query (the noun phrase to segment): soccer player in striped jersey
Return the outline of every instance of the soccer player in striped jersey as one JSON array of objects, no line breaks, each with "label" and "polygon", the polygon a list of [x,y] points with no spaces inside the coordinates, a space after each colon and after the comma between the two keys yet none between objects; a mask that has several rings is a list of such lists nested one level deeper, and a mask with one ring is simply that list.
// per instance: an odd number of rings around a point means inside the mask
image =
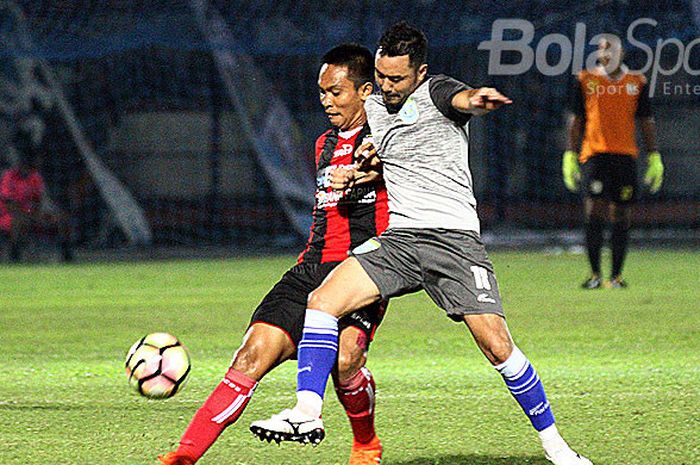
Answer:
[{"label": "soccer player in striped jersey", "polygon": [[[636,141],[636,119],[640,120],[642,136],[648,152],[645,182],[654,194],[660,189],[663,179],[663,166],[656,142],[656,128],[649,100],[646,80],[643,75],[629,72],[622,61],[624,54],[619,40],[604,39],[599,42],[598,54],[599,64],[595,69],[582,71],[578,76],[573,93],[572,106],[573,115],[569,120],[567,149],[563,155],[562,168],[566,187],[573,192],[579,191],[579,181],[583,182],[586,243],[592,275],[581,286],[586,289],[596,289],[602,286],[617,288],[627,287],[622,275],[631,221],[631,205],[638,193],[636,160],[639,153]],[[604,283],[601,276],[601,252],[606,222],[611,226],[612,263],[610,280]],[[582,178],[579,163],[583,169]]]},{"label": "soccer player in striped jersey", "polygon": [[[311,235],[295,266],[288,270],[264,298],[252,316],[250,325],[224,379],[195,414],[183,436],[177,450],[160,457],[162,465],[190,465],[195,463],[216,440],[223,430],[239,418],[260,380],[277,365],[296,356],[301,340],[308,294],[319,285],[334,268],[347,257],[350,249],[383,232],[388,223],[387,193],[377,165],[364,165],[355,154],[357,146],[370,135],[363,104],[373,91],[373,56],[367,48],[352,44],[344,44],[330,50],[323,58],[318,81],[321,103],[332,127],[318,138],[316,145],[317,183]],[[372,302],[343,318],[333,332],[334,342],[323,343],[338,351],[332,375],[338,397],[349,418],[354,437],[349,461],[350,465],[375,465],[381,462],[382,447],[374,428],[375,384],[372,374],[365,366],[369,344],[384,315],[386,301]],[[268,436],[267,441],[281,439]]]},{"label": "soccer player in striped jersey", "polygon": [[357,149],[371,157],[375,148],[381,160],[390,203],[389,229],[360,246],[309,296],[304,333],[298,358],[297,405],[269,419],[254,422],[252,426],[263,434],[281,434],[288,439],[290,431],[311,433],[323,427],[321,415],[325,387],[335,356],[330,344],[339,317],[370,303],[424,289],[431,298],[452,320],[465,323],[482,352],[503,378],[507,387],[539,434],[546,458],[556,465],[591,465],[590,461],[572,450],[558,432],[550,405],[539,377],[529,360],[516,346],[507,327],[493,267],[480,240],[479,225],[468,162],[469,149],[468,122],[472,116],[486,113],[512,102],[494,88],[474,89],[450,77],[427,75],[427,40],[422,32],[403,22],[389,28],[380,40],[375,60],[375,77],[382,94],[368,98],[365,108],[373,134],[373,144],[363,144]]}]

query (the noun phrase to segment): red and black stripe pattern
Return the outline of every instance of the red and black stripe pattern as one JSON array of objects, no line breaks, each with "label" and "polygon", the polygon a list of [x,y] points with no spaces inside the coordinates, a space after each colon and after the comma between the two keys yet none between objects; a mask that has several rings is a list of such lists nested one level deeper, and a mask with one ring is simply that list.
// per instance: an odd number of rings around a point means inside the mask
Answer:
[{"label": "red and black stripe pattern", "polygon": [[369,126],[365,125],[360,130],[341,132],[335,127],[321,135],[316,142],[317,185],[311,232],[305,250],[300,254],[298,262],[319,263],[341,261],[348,257],[348,251],[384,231],[388,224],[388,206],[386,190],[382,181],[362,184],[343,192],[333,191],[330,186],[330,172],[336,167],[355,163],[354,149],[370,134]]}]

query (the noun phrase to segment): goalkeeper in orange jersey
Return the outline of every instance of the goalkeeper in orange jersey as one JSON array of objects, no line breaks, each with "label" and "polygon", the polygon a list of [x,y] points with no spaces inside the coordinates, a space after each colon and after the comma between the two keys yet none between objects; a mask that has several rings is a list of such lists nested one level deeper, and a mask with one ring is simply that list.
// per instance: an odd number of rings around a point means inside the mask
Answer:
[{"label": "goalkeeper in orange jersey", "polygon": [[[643,75],[630,72],[622,61],[624,54],[619,40],[603,39],[599,44],[599,64],[595,69],[582,71],[578,76],[572,99],[573,115],[569,120],[567,149],[563,154],[562,167],[565,186],[572,192],[578,191],[581,182],[584,198],[586,244],[592,275],[582,284],[585,289],[596,289],[604,285],[614,288],[625,288],[626,284],[621,275],[626,254],[631,220],[630,206],[638,194],[636,162],[639,152],[636,142],[636,120],[639,120],[644,143],[648,152],[644,182],[652,193],[658,192],[663,182],[663,166],[657,146],[655,125],[648,95],[647,82]],[[611,226],[612,271],[609,282],[603,282],[600,266],[604,232],[608,222]]]}]

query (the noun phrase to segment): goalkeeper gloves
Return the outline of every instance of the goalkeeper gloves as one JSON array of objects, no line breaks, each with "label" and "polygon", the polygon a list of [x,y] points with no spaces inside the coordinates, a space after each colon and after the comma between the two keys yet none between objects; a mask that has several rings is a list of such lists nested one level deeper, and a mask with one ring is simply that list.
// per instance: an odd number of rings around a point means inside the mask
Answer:
[{"label": "goalkeeper gloves", "polygon": [[647,160],[647,168],[644,179],[644,183],[648,186],[651,193],[654,194],[660,190],[663,180],[664,167],[662,162],[660,153],[657,151],[649,153]]},{"label": "goalkeeper gloves", "polygon": [[564,152],[562,159],[562,170],[564,183],[567,189],[572,192],[578,192],[579,183],[581,176],[577,153],[571,150],[568,150]]}]

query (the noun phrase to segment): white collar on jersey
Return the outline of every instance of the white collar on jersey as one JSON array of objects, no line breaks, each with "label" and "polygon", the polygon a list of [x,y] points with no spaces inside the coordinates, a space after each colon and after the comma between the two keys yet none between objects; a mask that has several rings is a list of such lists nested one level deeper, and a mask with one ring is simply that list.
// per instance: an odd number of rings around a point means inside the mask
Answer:
[{"label": "white collar on jersey", "polygon": [[359,127],[350,130],[344,131],[339,131],[338,134],[339,137],[344,139],[348,139],[352,137],[358,133],[362,130],[363,126],[357,126]]}]

